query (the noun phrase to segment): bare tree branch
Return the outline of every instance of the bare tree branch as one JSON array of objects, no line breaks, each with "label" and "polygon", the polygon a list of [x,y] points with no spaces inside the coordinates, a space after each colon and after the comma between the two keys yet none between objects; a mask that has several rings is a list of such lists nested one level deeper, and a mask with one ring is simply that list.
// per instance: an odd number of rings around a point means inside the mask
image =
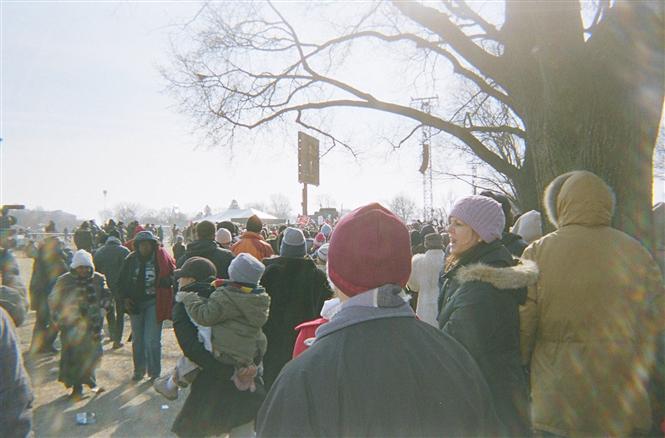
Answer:
[{"label": "bare tree branch", "polygon": [[526,132],[519,128],[512,126],[503,125],[501,126],[472,126],[468,129],[472,132],[500,133],[506,133],[518,136],[522,138],[526,138]]},{"label": "bare tree branch", "polygon": [[483,73],[503,86],[505,82],[504,69],[502,69],[502,62],[501,58],[491,54],[476,44],[453,23],[447,15],[433,8],[414,2],[405,2],[393,0],[392,4],[407,17],[438,35],[466,60]]}]

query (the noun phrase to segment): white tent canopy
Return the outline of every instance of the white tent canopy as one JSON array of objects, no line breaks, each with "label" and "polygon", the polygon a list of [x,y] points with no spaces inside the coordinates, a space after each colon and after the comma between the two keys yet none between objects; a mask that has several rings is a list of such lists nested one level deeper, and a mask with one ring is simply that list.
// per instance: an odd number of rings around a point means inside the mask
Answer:
[{"label": "white tent canopy", "polygon": [[223,221],[230,221],[243,224],[246,222],[249,217],[255,215],[261,219],[264,223],[278,223],[285,222],[285,219],[281,219],[259,210],[252,208],[247,208],[245,209],[228,209],[222,212],[199,219],[198,221],[206,220],[215,223]]}]

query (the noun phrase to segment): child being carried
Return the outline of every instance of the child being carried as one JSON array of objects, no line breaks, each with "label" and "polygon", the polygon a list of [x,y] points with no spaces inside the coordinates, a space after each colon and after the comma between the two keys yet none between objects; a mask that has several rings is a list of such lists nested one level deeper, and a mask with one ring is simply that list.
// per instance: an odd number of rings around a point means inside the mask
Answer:
[{"label": "child being carried", "polygon": [[[175,271],[181,291],[176,294],[176,301],[183,303],[192,322],[197,326],[199,339],[210,352],[222,363],[234,366],[235,370],[232,380],[239,391],[255,390],[254,379],[257,373],[257,366],[267,349],[267,339],[261,328],[267,321],[270,303],[270,297],[258,283],[265,269],[264,265],[250,254],[241,253],[231,263],[228,269],[230,280],[217,279],[212,284],[214,290],[207,299],[198,293],[202,285],[204,290],[216,273],[214,265],[206,259],[199,257],[194,257],[187,260],[180,269]],[[154,386],[157,391],[169,399],[177,399],[178,387],[187,387],[199,372],[199,366],[183,356],[178,361],[172,374],[156,381]]]}]

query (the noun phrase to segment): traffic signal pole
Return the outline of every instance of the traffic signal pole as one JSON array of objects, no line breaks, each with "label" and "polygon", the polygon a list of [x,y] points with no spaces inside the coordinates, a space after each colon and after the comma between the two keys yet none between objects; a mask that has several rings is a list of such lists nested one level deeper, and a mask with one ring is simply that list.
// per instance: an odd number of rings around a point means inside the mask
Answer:
[{"label": "traffic signal pole", "polygon": [[307,183],[303,183],[302,198],[302,212],[303,216],[307,216],[308,214],[308,209],[307,188]]}]

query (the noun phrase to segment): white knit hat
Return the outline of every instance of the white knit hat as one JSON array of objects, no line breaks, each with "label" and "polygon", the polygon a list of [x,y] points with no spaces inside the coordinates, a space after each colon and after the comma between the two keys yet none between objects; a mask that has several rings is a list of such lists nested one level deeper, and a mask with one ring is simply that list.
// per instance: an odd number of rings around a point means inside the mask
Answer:
[{"label": "white knit hat", "polygon": [[222,245],[226,245],[231,243],[232,241],[232,236],[229,230],[228,230],[224,228],[221,228],[217,230],[215,239],[218,244]]},{"label": "white knit hat", "polygon": [[71,270],[81,266],[85,266],[95,269],[92,255],[86,251],[81,249],[77,251],[73,256],[72,262],[70,266]]}]

